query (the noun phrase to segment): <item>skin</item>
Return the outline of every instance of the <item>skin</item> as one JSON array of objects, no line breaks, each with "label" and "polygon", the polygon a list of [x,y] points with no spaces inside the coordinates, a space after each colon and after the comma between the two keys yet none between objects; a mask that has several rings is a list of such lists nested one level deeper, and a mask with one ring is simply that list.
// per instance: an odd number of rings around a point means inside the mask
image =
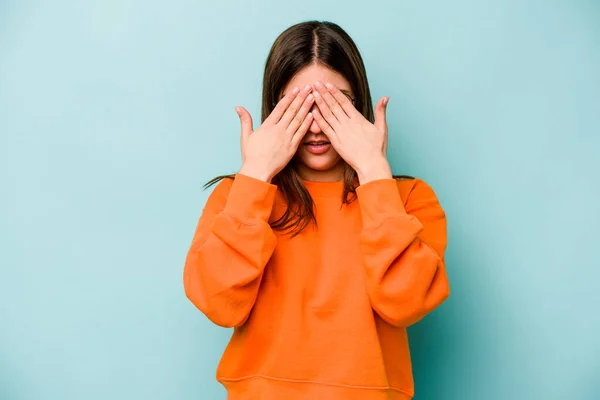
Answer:
[{"label": "skin", "polygon": [[[327,153],[320,155],[315,155],[310,153],[306,148],[306,146],[300,145],[294,159],[295,161],[296,169],[302,178],[309,181],[320,181],[322,182],[343,180],[344,162],[336,150],[332,147]],[[330,82],[341,90],[345,91],[352,99],[354,96],[350,84],[342,75],[336,72],[317,64],[313,64],[299,71],[288,83],[282,92],[286,93],[296,87],[303,87],[310,84],[314,92],[314,86],[317,81],[322,82]],[[319,124],[313,119],[309,129],[304,138],[303,143],[311,141],[329,141]],[[314,111],[318,106],[314,103],[311,111]]]},{"label": "skin", "polygon": [[[344,163],[348,163],[357,173],[361,185],[373,180],[392,178],[391,169],[386,157],[387,145],[387,135],[386,110],[389,97],[383,97],[376,104],[374,125],[365,119],[354,107],[345,93],[353,97],[349,82],[340,74],[320,65],[315,64],[301,70],[284,88],[283,96],[271,114],[257,130],[253,130],[251,117],[247,110],[242,107],[236,107],[242,126],[241,145],[243,162],[239,173],[268,182],[294,157],[299,175],[305,180],[326,182],[343,180]],[[333,145],[325,154],[317,155],[309,153],[303,144],[311,140],[328,141]]]}]

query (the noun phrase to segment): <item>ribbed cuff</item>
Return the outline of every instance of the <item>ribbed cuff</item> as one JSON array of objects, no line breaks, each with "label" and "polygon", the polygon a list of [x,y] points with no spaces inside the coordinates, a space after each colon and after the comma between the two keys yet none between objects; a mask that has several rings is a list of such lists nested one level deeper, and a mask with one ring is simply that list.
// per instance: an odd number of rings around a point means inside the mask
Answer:
[{"label": "ribbed cuff", "polygon": [[239,220],[250,224],[259,220],[267,222],[271,214],[277,190],[276,186],[266,182],[241,174],[237,174],[232,185],[225,207],[224,212],[234,217]]}]

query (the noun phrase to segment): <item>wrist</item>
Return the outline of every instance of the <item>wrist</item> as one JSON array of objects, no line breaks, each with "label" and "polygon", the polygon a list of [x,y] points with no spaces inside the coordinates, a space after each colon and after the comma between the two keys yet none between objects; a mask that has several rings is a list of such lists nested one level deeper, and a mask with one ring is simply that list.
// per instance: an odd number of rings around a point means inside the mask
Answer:
[{"label": "wrist", "polygon": [[357,168],[356,171],[361,185],[371,181],[385,179],[390,179],[393,177],[390,165],[386,158],[382,156],[382,158],[374,160]]},{"label": "wrist", "polygon": [[240,174],[259,180],[270,183],[273,178],[274,177],[272,173],[263,168],[258,167],[250,165],[243,164],[239,172]]}]

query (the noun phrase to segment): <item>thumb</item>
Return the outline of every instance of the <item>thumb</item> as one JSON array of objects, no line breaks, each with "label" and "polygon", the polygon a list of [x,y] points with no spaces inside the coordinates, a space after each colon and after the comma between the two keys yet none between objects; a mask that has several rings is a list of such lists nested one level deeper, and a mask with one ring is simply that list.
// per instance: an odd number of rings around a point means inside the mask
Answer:
[{"label": "thumb", "polygon": [[383,132],[386,126],[386,117],[387,105],[389,101],[389,97],[385,96],[377,103],[375,111],[375,120],[374,125]]},{"label": "thumb", "polygon": [[253,123],[252,118],[250,114],[245,108],[238,106],[237,108],[236,106],[236,111],[240,119],[242,134],[242,136],[248,136],[253,130]]}]

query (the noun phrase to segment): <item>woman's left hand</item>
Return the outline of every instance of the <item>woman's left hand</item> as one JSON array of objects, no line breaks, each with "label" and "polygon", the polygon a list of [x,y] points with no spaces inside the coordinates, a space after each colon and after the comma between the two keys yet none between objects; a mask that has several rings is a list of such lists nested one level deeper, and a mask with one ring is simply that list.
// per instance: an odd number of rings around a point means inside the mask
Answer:
[{"label": "woman's left hand", "polygon": [[386,121],[386,110],[389,98],[384,96],[377,103],[375,110],[375,120],[374,124],[369,121],[354,107],[349,99],[336,87],[329,83],[325,85],[317,81],[314,86],[313,94],[318,108],[313,111],[314,118],[321,129],[327,136],[335,150],[357,173],[361,184],[378,179],[387,179],[392,178],[391,168],[386,158],[388,129]]}]

